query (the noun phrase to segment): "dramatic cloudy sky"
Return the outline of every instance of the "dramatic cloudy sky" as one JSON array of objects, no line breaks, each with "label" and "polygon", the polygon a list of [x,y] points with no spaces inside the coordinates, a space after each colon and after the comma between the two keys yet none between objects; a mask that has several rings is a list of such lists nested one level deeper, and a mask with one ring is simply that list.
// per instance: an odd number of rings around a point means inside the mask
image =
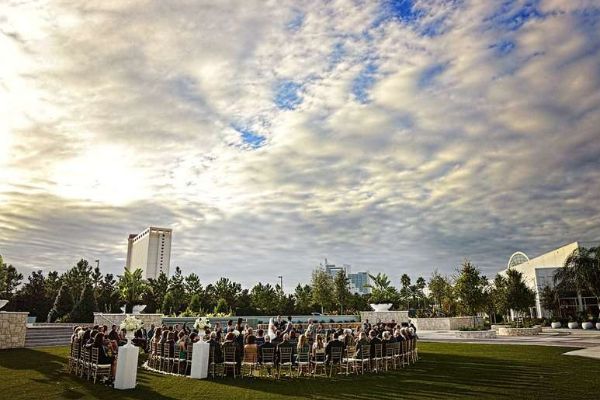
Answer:
[{"label": "dramatic cloudy sky", "polygon": [[64,270],[79,258],[100,259],[105,271],[120,272],[124,264],[127,235],[151,225],[174,228],[172,264],[199,274],[205,283],[224,275],[250,286],[258,281],[275,282],[281,273],[287,285],[307,280],[313,267],[326,257],[333,262],[389,274],[397,285],[401,273],[429,276],[435,267],[449,274],[466,256],[492,276],[516,249],[533,256],[575,240],[600,239],[600,4],[597,0],[483,1],[247,1],[4,1],[0,2],[0,251],[6,260],[25,271],[35,268]]}]

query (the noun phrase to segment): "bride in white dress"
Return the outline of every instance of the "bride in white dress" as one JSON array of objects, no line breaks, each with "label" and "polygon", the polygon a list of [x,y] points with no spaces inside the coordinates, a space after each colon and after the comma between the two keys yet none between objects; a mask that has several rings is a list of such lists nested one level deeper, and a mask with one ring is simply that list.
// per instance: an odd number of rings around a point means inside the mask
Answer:
[{"label": "bride in white dress", "polygon": [[269,336],[271,340],[275,339],[277,337],[277,333],[276,328],[273,322],[273,318],[270,318],[269,322],[267,335]]}]

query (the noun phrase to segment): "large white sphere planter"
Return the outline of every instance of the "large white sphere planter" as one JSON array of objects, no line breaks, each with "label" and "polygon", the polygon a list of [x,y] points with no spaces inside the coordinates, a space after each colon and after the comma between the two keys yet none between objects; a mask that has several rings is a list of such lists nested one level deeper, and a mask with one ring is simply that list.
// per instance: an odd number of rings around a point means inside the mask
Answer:
[{"label": "large white sphere planter", "polygon": [[577,329],[579,326],[578,322],[569,322],[568,325],[569,329]]},{"label": "large white sphere planter", "polygon": [[600,322],[597,322],[596,325],[596,329],[600,330]]},{"label": "large white sphere planter", "polygon": [[591,322],[583,322],[582,324],[582,328],[586,330],[589,330],[594,328],[594,324]]},{"label": "large white sphere planter", "polygon": [[561,322],[560,322],[556,321],[558,322],[553,322],[551,323],[551,327],[552,329],[556,329],[561,328],[562,325]]}]

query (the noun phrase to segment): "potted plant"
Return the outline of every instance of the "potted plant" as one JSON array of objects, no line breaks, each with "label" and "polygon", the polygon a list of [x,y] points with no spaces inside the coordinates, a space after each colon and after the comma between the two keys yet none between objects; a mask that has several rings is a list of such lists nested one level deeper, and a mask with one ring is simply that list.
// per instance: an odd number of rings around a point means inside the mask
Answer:
[{"label": "potted plant", "polygon": [[577,329],[579,326],[578,322],[571,316],[569,319],[568,325],[569,329]]},{"label": "potted plant", "polygon": [[562,325],[559,319],[560,318],[554,317],[550,320],[552,321],[551,324],[550,323],[552,329],[556,329],[561,328]]},{"label": "potted plant", "polygon": [[590,314],[587,319],[582,322],[582,328],[586,330],[589,330],[594,329],[593,317]]}]

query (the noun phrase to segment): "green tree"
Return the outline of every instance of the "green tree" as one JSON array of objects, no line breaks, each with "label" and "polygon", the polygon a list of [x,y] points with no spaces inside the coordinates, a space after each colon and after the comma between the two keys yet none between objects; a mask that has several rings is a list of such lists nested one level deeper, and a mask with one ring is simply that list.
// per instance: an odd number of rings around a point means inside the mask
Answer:
[{"label": "green tree", "polygon": [[226,300],[222,298],[220,298],[217,303],[215,307],[213,312],[216,314],[217,314],[221,313],[226,314],[230,312],[230,308],[229,308]]},{"label": "green tree", "polygon": [[140,268],[133,271],[127,268],[126,268],[123,275],[119,276],[119,281],[117,285],[121,300],[125,303],[126,308],[126,312],[131,313],[134,305],[141,304],[142,296],[146,288],[146,284],[142,276],[143,272]]},{"label": "green tree", "polygon": [[455,283],[454,290],[457,297],[459,310],[463,315],[476,316],[485,306],[485,297],[484,290],[487,285],[487,280],[485,276],[482,276],[478,268],[473,265],[470,261],[465,260],[458,272],[458,276]]},{"label": "green tree", "polygon": [[69,314],[73,310],[74,306],[74,301],[72,296],[71,291],[67,284],[68,283],[63,283],[60,288],[53,306],[49,313],[47,318],[48,322],[53,322]]},{"label": "green tree", "polygon": [[176,314],[178,305],[178,303],[175,298],[172,292],[171,293],[170,291],[165,294],[161,308],[162,312],[166,314],[171,315]]},{"label": "green tree", "polygon": [[434,304],[434,310],[439,310],[446,315],[450,315],[451,313],[450,307],[447,307],[452,300],[452,284],[449,278],[440,274],[436,268],[433,273],[428,284],[429,291]]},{"label": "green tree", "polygon": [[263,285],[263,284],[259,282],[252,289],[250,293],[251,303],[252,307],[257,311],[259,315],[269,315],[273,314],[277,312],[276,307],[277,307],[276,298],[277,295],[275,289],[268,283]]},{"label": "green tree", "polygon": [[238,296],[236,302],[236,310],[235,308],[236,315],[240,315],[242,316],[247,315],[251,315],[255,313],[255,311],[252,305],[250,293],[248,289],[243,289]]},{"label": "green tree", "polygon": [[188,308],[188,312],[189,311],[196,314],[200,312],[201,308],[201,304],[200,297],[198,293],[193,293],[195,294],[192,294]]},{"label": "green tree", "polygon": [[298,314],[308,314],[314,310],[314,306],[312,294],[312,288],[308,285],[301,286],[303,285],[298,284],[296,288],[294,293],[295,301],[295,309]]},{"label": "green tree", "polygon": [[535,305],[535,292],[527,286],[523,279],[522,273],[514,269],[508,269],[507,274],[507,281],[506,292],[507,299],[506,301],[508,308],[521,314],[529,312],[530,308]]},{"label": "green tree", "polygon": [[71,291],[72,296],[76,304],[79,300],[79,296],[83,293],[83,291],[86,285],[91,284],[92,278],[92,268],[85,259],[80,259],[75,266],[70,269],[64,274],[62,279],[66,282]]},{"label": "green tree", "polygon": [[508,316],[510,307],[508,303],[508,284],[507,280],[503,275],[497,274],[492,285],[488,291],[488,297],[489,299],[488,304],[490,309],[488,312],[492,317],[493,321],[496,322],[496,314],[501,314],[506,322]]},{"label": "green tree", "polygon": [[344,308],[348,303],[349,299],[351,295],[349,288],[349,284],[350,280],[347,276],[345,270],[340,270],[336,275],[334,279],[334,294],[335,302],[338,307],[339,313],[342,314],[344,313]]},{"label": "green tree", "polygon": [[391,284],[391,282],[386,274],[378,273],[377,275],[373,275],[369,274],[370,279],[371,283],[367,286],[371,288],[371,294],[370,299],[371,303],[392,303],[397,300],[398,294],[395,288]]},{"label": "green tree", "polygon": [[149,278],[143,296],[143,304],[146,304],[146,312],[151,313],[161,310],[164,312],[161,308],[163,304],[164,298],[168,290],[169,286],[169,280],[165,273],[161,272],[157,278]]},{"label": "green tree", "polygon": [[327,309],[330,309],[333,304],[332,295],[334,288],[333,280],[331,276],[322,269],[318,269],[313,271],[311,284],[312,290],[312,294],[313,302],[321,307],[321,312]]},{"label": "green tree", "polygon": [[236,301],[241,291],[241,284],[231,281],[227,278],[222,277],[215,283],[214,288],[214,294],[215,298],[220,299],[225,299],[228,309],[232,309],[232,310],[236,308]]},{"label": "green tree", "polygon": [[72,311],[69,316],[70,322],[81,322],[85,323],[89,322],[93,322],[94,318],[93,314],[97,309],[96,301],[94,295],[94,291],[92,285],[88,283],[84,288],[81,295],[79,301],[75,305]]},{"label": "green tree", "polygon": [[547,285],[539,292],[540,304],[541,306],[552,314],[551,316],[558,318],[562,317],[560,310],[560,306],[559,302],[560,294],[558,288]]},{"label": "green tree", "polygon": [[596,298],[600,305],[600,247],[593,247],[589,248],[579,247],[570,254],[565,261],[563,267],[557,269],[554,275],[554,280],[555,284],[559,290],[567,291],[571,289],[581,293],[587,292]]},{"label": "green tree", "polygon": [[410,309],[412,296],[411,289],[411,278],[406,274],[401,275],[401,286],[399,294],[400,303],[402,307],[406,309]]},{"label": "green tree", "polygon": [[0,298],[8,300],[11,300],[17,287],[19,286],[23,278],[22,274],[17,272],[16,268],[11,265],[4,263],[0,257]]},{"label": "green tree", "polygon": [[203,288],[199,277],[194,273],[190,273],[185,279],[185,289],[187,293],[190,297],[196,294],[200,296],[203,292]]},{"label": "green tree", "polygon": [[28,281],[17,292],[14,300],[19,310],[27,310],[32,316],[36,316],[40,320],[45,320],[52,306],[54,299],[49,299],[47,295],[45,278],[42,271],[33,271],[28,278]]},{"label": "green tree", "polygon": [[114,312],[118,312],[119,310],[120,293],[117,289],[116,282],[112,274],[107,274],[103,276],[103,277],[96,290],[97,295],[96,295],[98,307],[98,311],[107,313]]},{"label": "green tree", "polygon": [[175,305],[172,312],[177,314],[184,309],[187,302],[186,297],[186,290],[185,279],[179,266],[175,267],[175,272],[169,281],[169,287],[168,291],[172,294],[175,301]]}]

